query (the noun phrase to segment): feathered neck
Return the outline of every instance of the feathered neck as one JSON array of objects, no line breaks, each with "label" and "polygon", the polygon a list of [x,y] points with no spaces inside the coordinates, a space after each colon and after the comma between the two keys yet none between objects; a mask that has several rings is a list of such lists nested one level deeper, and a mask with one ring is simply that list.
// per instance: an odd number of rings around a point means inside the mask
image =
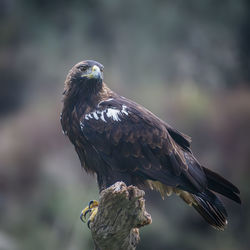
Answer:
[{"label": "feathered neck", "polygon": [[63,94],[63,101],[64,105],[62,113],[67,111],[67,113],[71,112],[75,109],[78,113],[83,113],[88,109],[96,107],[97,104],[101,101],[111,97],[115,94],[112,90],[111,91],[103,81],[100,85],[95,84],[91,85],[95,87],[86,89],[74,88],[71,87],[66,89],[65,90]]}]

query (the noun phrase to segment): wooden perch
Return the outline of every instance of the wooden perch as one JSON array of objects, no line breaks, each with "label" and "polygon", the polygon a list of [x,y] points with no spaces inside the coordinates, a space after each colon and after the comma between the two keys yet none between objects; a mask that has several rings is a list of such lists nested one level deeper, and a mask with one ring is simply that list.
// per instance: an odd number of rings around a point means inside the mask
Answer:
[{"label": "wooden perch", "polygon": [[147,213],[145,209],[145,201],[143,197],[145,193],[141,190],[134,186],[127,186],[122,182],[118,182],[101,192],[100,197],[98,212],[93,222],[90,223],[90,227],[96,250],[131,250],[136,249],[136,247],[139,242],[139,228],[146,225],[150,224],[152,221],[150,214]]}]

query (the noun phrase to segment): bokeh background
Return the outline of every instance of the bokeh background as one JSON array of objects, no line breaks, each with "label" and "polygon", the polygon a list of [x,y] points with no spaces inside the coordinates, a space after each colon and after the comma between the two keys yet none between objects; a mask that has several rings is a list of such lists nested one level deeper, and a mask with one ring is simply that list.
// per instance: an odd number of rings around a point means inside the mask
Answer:
[{"label": "bokeh background", "polygon": [[0,250],[7,250],[65,250],[93,249],[90,231],[79,219],[80,210],[93,198],[98,198],[97,185],[94,176],[87,176],[81,168],[77,155],[66,137],[62,135],[59,118],[62,105],[61,101],[64,81],[68,70],[77,62],[86,59],[94,59],[105,65],[104,77],[109,86],[119,93],[142,104],[173,126],[193,137],[192,149],[202,164],[221,173],[240,188],[243,205],[239,206],[225,199],[229,214],[229,224],[227,230],[223,232],[216,231],[204,222],[196,212],[174,196],[162,201],[158,193],[146,191],[146,205],[153,218],[153,224],[141,230],[141,242],[138,249],[197,250],[247,250],[250,245],[250,189],[249,185],[250,139],[250,1],[246,0],[203,0],[150,1],[82,0],[61,1],[41,0],[0,0],[0,185]]}]

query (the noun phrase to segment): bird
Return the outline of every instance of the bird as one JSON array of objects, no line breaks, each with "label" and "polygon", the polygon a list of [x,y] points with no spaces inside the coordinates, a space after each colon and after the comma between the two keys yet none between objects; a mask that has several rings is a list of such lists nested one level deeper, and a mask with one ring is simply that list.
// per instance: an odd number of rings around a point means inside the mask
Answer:
[{"label": "bird", "polygon": [[[63,106],[61,114],[61,124],[63,132],[74,146],[82,167],[89,173],[95,174],[97,179],[100,192],[118,181],[122,181],[127,185],[133,185],[158,191],[164,197],[176,193],[185,203],[194,208],[214,229],[224,230],[227,224],[227,212],[221,200],[215,195],[218,193],[241,205],[240,192],[237,187],[220,175],[200,164],[191,151],[191,138],[174,128],[141,105],[116,93],[109,88],[103,79],[104,66],[100,63],[92,60],[86,60],[78,63],[71,69],[66,77],[63,94]],[[88,224],[93,221],[98,211],[98,201],[94,200],[82,211],[80,218],[85,221],[86,215],[90,213]]]}]

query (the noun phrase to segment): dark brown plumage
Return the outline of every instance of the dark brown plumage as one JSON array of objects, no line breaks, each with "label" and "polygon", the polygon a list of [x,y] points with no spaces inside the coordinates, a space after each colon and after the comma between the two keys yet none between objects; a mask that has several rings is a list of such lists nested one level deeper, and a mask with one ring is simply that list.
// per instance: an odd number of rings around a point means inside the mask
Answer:
[{"label": "dark brown plumage", "polygon": [[128,185],[141,185],[148,186],[159,191],[162,196],[171,194],[173,192],[177,194],[187,203],[195,208],[203,217],[209,223],[217,229],[225,229],[227,213],[222,203],[212,191],[219,193],[240,204],[239,189],[222,177],[201,165],[192,154],[190,147],[191,139],[186,135],[173,128],[142,106],[117,94],[108,88],[103,81],[103,67],[100,63],[93,61],[84,61],[75,65],[70,71],[65,82],[65,87],[63,101],[64,105],[61,116],[61,122],[63,130],[73,144],[81,162],[82,167],[88,172],[96,173],[100,190],[104,189],[118,181],[123,181]]}]

